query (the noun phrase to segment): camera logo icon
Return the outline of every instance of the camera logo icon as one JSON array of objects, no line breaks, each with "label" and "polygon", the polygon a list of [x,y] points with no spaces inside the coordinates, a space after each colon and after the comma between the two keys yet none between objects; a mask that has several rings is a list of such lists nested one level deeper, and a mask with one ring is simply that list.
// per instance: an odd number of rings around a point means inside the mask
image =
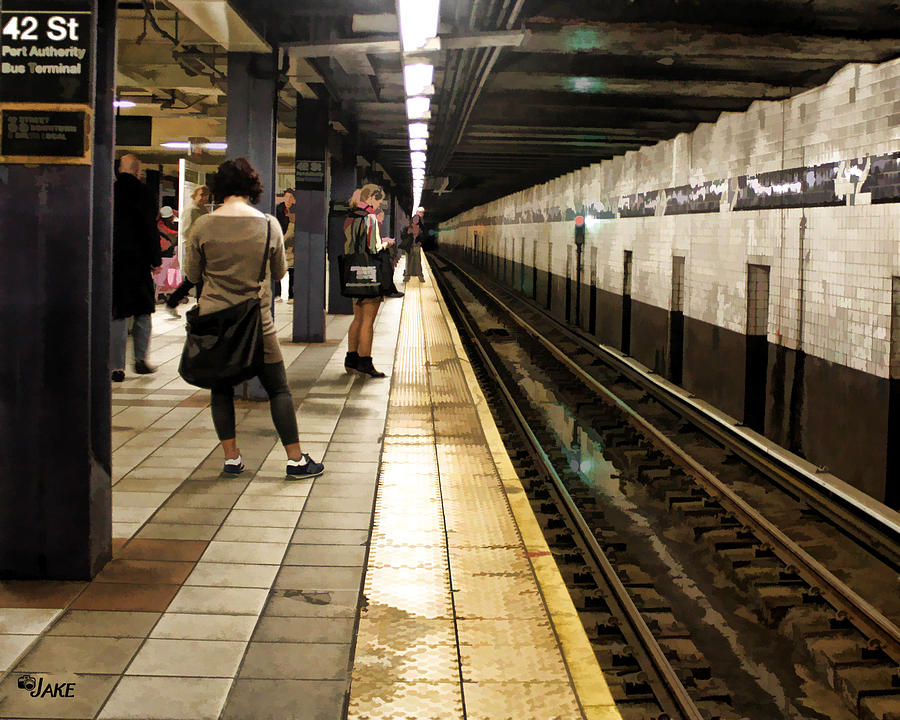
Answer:
[{"label": "camera logo icon", "polygon": [[34,677],[30,675],[23,675],[18,678],[17,682],[18,688],[23,689],[30,691],[34,689],[36,685],[36,681]]}]

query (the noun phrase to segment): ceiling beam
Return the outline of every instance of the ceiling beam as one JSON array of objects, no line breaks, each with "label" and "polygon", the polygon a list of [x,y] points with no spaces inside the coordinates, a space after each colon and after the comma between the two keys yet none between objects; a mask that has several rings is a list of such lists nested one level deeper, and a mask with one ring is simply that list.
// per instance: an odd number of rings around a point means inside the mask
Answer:
[{"label": "ceiling beam", "polygon": [[[283,42],[280,47],[289,48],[303,57],[331,57],[344,53],[363,53],[372,54],[401,53],[400,40],[367,40],[343,39],[323,43]],[[523,31],[501,31],[457,36],[446,36],[435,38],[423,48],[416,51],[416,56],[437,53],[447,50],[457,50],[481,48],[520,47],[525,40],[527,33]]]},{"label": "ceiling beam", "polygon": [[752,34],[716,32],[707,25],[671,23],[608,23],[602,22],[562,24],[557,21],[542,22],[533,20],[528,23],[530,31],[520,50],[535,53],[595,53],[652,57],[736,57],[747,63],[756,58],[781,58],[784,62],[816,60],[875,62],[895,56],[898,50],[898,38],[860,38],[825,35],[799,35],[784,33]]}]

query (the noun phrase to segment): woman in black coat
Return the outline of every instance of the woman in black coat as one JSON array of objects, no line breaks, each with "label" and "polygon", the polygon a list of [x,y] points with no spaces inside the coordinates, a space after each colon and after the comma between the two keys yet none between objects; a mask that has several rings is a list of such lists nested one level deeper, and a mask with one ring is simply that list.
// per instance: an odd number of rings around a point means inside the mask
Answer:
[{"label": "woman in black coat", "polygon": [[124,377],[125,354],[127,337],[127,317],[134,317],[133,337],[134,343],[134,370],[140,374],[155,372],[156,368],[147,362],[151,329],[150,316],[155,310],[155,289],[151,271],[161,265],[160,247],[156,226],[156,203],[148,188],[138,179],[141,169],[140,161],[133,155],[125,155],[120,162],[120,172],[114,186],[113,281],[111,352],[112,381],[122,381]]}]

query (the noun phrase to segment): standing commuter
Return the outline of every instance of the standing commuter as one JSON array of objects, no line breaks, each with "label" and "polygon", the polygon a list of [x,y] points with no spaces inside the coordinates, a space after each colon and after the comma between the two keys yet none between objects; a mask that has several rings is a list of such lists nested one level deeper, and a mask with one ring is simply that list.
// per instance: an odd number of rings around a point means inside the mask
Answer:
[{"label": "standing commuter", "polygon": [[424,278],[421,257],[421,252],[422,244],[425,239],[425,230],[422,221],[424,214],[424,208],[420,207],[417,213],[412,218],[407,232],[410,238],[407,255],[407,262],[404,273],[404,281],[408,281],[411,275],[416,275],[421,282],[424,282]]},{"label": "standing commuter", "polygon": [[[192,206],[187,214],[187,224],[183,230],[183,237],[196,220],[203,215],[208,214],[209,210],[208,206],[211,200],[211,194],[209,188],[205,185],[199,185],[192,194]],[[166,301],[166,308],[169,315],[176,318],[180,318],[177,307],[195,285],[185,277],[177,289],[171,293]],[[196,285],[197,289],[196,295],[198,299],[202,291],[202,281]]]},{"label": "standing commuter", "polygon": [[[198,301],[199,315],[208,314],[259,297],[263,330],[264,362],[258,377],[269,397],[272,419],[288,457],[286,475],[300,477],[316,477],[324,471],[324,465],[314,461],[301,450],[293,400],[289,387],[271,310],[272,282],[280,280],[285,274],[285,258],[282,231],[276,219],[251,207],[261,198],[262,186],[258,175],[245,157],[222,163],[211,185],[218,209],[197,219],[189,231],[184,247],[184,273],[194,284],[203,279],[204,289]],[[236,438],[233,385],[223,384],[210,390],[213,422],[225,456],[224,472],[235,474],[242,472],[244,467]],[[265,263],[265,279],[259,283],[260,268]],[[270,252],[264,257],[268,238]]]},{"label": "standing commuter", "polygon": [[[294,221],[294,214],[293,207],[295,203],[295,196],[293,188],[287,188],[283,194],[283,201],[276,206],[276,217],[281,227],[282,232],[287,242],[287,238],[289,227]],[[289,288],[288,295],[289,303],[293,298],[293,234],[291,234],[290,239],[291,246],[290,251],[291,254],[289,268]],[[276,298],[276,302],[281,302],[281,286],[277,285],[273,290]]]},{"label": "standing commuter", "polygon": [[[368,184],[355,191],[349,202],[348,216],[344,224],[345,243],[344,254],[353,254],[358,238],[365,237],[365,251],[373,255],[392,244],[381,240],[376,215],[384,198],[384,192],[378,185]],[[344,365],[347,372],[358,372],[374,378],[384,378],[385,374],[375,369],[371,355],[375,319],[383,297],[378,296],[366,298],[354,298],[354,318],[350,326],[348,336],[348,351],[345,358]]]},{"label": "standing commuter", "polygon": [[141,174],[141,162],[134,154],[127,154],[121,158],[119,173],[114,185],[113,278],[113,294],[110,348],[111,380],[118,383],[124,380],[127,337],[127,318],[133,318],[134,371],[139,374],[153,373],[158,369],[147,361],[151,331],[151,315],[155,309],[155,289],[152,276],[153,270],[161,266],[160,245],[156,219],[157,212],[151,192],[139,178]]}]

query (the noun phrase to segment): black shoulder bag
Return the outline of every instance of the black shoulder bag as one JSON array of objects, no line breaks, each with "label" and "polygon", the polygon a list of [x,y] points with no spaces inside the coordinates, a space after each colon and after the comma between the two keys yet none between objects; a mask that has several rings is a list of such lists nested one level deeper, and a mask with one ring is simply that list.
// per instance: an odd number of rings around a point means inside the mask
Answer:
[{"label": "black shoulder bag", "polygon": [[341,293],[344,297],[359,298],[377,297],[383,294],[383,260],[377,255],[369,254],[366,241],[361,242],[361,238],[365,233],[365,217],[361,226],[362,232],[357,231],[353,253],[338,255],[338,264]]},{"label": "black shoulder bag", "polygon": [[[186,313],[187,334],[178,372],[187,383],[204,388],[222,385],[233,386],[258,374],[264,361],[260,297],[255,297],[219,311],[200,315],[198,305]],[[271,239],[270,217],[266,215],[267,237],[259,278],[260,290],[265,279]]]}]

